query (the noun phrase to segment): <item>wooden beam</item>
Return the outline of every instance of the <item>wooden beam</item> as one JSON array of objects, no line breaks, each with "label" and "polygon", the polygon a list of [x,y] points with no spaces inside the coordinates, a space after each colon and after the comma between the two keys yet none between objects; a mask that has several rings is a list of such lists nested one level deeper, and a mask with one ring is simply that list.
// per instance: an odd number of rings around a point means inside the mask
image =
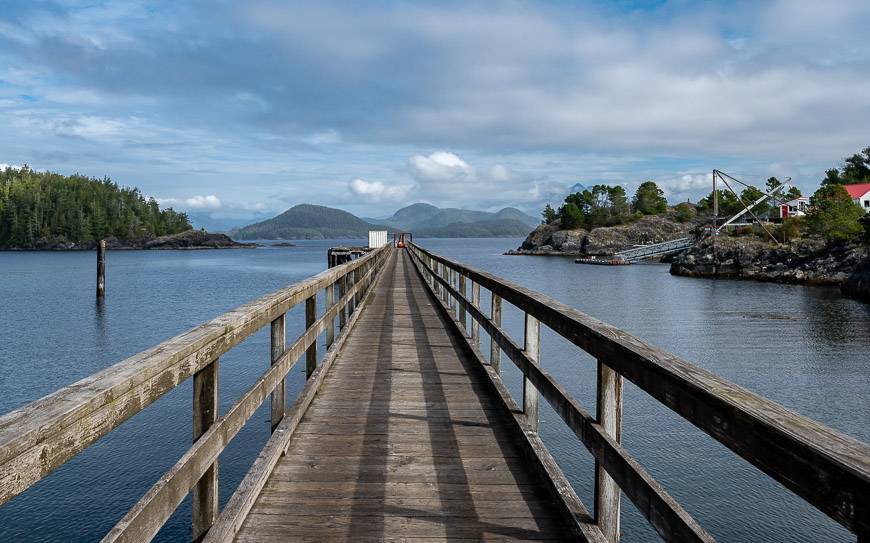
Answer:
[{"label": "wooden beam", "polygon": [[[497,327],[501,327],[502,310],[501,297],[493,292],[491,295],[491,322]],[[490,341],[490,364],[498,374],[500,370],[500,364],[501,352],[496,338],[491,336]],[[474,322],[479,322],[476,318]]]},{"label": "wooden beam", "polygon": [[[471,318],[471,334],[472,342],[478,350],[480,347],[480,340],[479,325],[476,319]],[[476,308],[480,308],[480,285],[476,282],[472,282],[472,303]]]},{"label": "wooden beam", "polygon": [[[326,309],[329,310],[334,305],[335,283],[330,283],[325,290],[325,299]],[[330,324],[327,328],[326,333],[326,343],[325,343],[327,350],[334,343],[335,335],[335,320],[334,318],[330,320]]]},{"label": "wooden beam", "polygon": [[[305,308],[305,324],[307,329],[315,324],[317,311],[316,294],[306,299]],[[310,345],[306,351],[306,378],[310,378],[316,367],[317,363],[317,342],[315,341]],[[357,296],[361,289],[357,289],[354,293],[354,296]]]},{"label": "wooden beam", "polygon": [[[216,422],[219,405],[218,397],[219,391],[219,360],[216,360],[195,374],[193,378],[193,420],[192,427],[194,444]],[[217,517],[219,504],[218,499],[218,461],[216,458],[206,470],[193,487],[192,492],[191,510],[192,516],[192,541],[198,542],[210,528]]]},{"label": "wooden beam", "polygon": [[[466,317],[466,312],[465,307],[460,304],[457,304],[458,315],[458,319],[460,323],[460,326],[463,330],[463,334],[468,335],[468,325]],[[463,295],[461,296],[466,296],[467,291],[466,284],[466,278],[463,274],[458,274],[459,292]]]},{"label": "wooden beam", "polygon": [[[286,346],[286,314],[282,314],[272,321],[271,326],[271,348],[270,365],[274,366],[284,353]],[[283,417],[286,407],[286,380],[282,380],[280,384],[272,391],[271,398],[271,429],[273,432]]]},{"label": "wooden beam", "polygon": [[96,293],[97,298],[100,299],[104,298],[105,294],[105,267],[106,245],[106,240],[99,240],[97,247],[97,270]]},{"label": "wooden beam", "polygon": [[[339,330],[341,331],[345,328],[348,314],[346,304],[341,304],[339,314]],[[343,276],[338,279],[339,291],[339,298],[343,299],[346,293],[347,289],[347,277]]]},{"label": "wooden beam", "polygon": [[[534,432],[538,432],[539,419],[538,390],[526,374],[523,378],[523,412],[526,418],[526,422],[529,429]],[[525,316],[524,337],[524,352],[528,358],[533,363],[538,363],[540,359],[540,322],[534,317],[527,312]]]},{"label": "wooden beam", "polygon": [[[621,443],[622,401],[623,385],[621,376],[601,361],[598,361],[597,382],[597,423],[605,433],[617,443]],[[620,540],[620,490],[615,481],[611,478],[603,464],[596,460],[595,489],[595,520],[602,532],[609,541],[614,543]]]},{"label": "wooden beam", "polygon": [[449,262],[472,279],[518,308],[535,316],[546,326],[598,359],[607,360],[608,365],[661,403],[717,440],[854,533],[870,533],[870,505],[866,496],[870,496],[870,446],[803,416],[644,342],[622,330],[597,320],[552,298],[476,269],[454,262],[414,245],[412,249],[430,257],[436,262]]}]

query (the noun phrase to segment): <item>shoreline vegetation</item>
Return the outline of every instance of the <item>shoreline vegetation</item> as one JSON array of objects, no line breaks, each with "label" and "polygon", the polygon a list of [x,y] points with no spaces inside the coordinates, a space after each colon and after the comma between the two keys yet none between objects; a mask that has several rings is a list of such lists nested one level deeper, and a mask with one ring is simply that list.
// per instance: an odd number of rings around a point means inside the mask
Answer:
[{"label": "shoreline vegetation", "polygon": [[0,251],[73,251],[94,250],[99,240],[106,240],[108,250],[179,250],[253,248],[255,244],[237,242],[224,234],[192,229],[186,214],[169,208],[162,209],[155,198],[147,198],[136,188],[122,187],[107,178],[99,179],[78,175],[65,176],[57,173],[35,171],[26,165],[20,168],[7,167],[0,171]]},{"label": "shoreline vegetation", "polygon": [[[520,247],[505,254],[512,255],[559,256],[609,256],[638,245],[646,245],[688,236],[699,240],[695,246],[681,253],[659,260],[671,264],[670,274],[692,277],[754,280],[758,281],[839,286],[844,294],[870,302],[870,215],[852,200],[844,185],[870,183],[870,151],[870,147],[845,159],[841,167],[829,169],[818,190],[812,195],[806,215],[774,220],[776,208],[764,203],[753,210],[767,228],[758,223],[738,226],[714,236],[707,236],[712,214],[713,192],[696,203],[683,202],[671,207],[653,180],[641,184],[630,203],[621,187],[600,185],[568,195],[558,211],[547,204],[542,213],[543,223],[528,235]],[[743,209],[742,202],[753,202],[765,193],[748,186],[738,195],[723,190],[718,193],[720,217],[736,214]],[[802,196],[793,186],[783,199],[790,200]],[[774,176],[766,182],[768,192],[781,184]]]}]

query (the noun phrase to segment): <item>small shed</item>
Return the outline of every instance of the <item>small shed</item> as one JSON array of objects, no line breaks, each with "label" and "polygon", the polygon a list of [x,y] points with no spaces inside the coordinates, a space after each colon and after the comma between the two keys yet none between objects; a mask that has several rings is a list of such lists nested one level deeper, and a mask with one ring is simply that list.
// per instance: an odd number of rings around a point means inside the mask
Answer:
[{"label": "small shed", "polygon": [[382,231],[368,231],[368,248],[374,249],[379,248],[386,245],[388,238],[387,239],[388,232],[384,230]]}]

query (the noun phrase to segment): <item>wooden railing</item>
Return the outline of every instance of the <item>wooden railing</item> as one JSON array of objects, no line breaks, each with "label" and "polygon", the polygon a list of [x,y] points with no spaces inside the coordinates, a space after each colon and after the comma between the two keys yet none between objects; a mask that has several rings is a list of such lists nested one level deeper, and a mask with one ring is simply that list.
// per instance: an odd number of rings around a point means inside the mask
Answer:
[{"label": "wooden railing", "polygon": [[[528,433],[535,434],[538,426],[538,395],[543,396],[596,460],[594,522],[607,541],[614,542],[619,539],[620,493],[625,493],[664,541],[715,541],[621,445],[622,389],[625,378],[858,536],[859,543],[870,542],[870,447],[695,366],[674,355],[647,344],[621,330],[594,319],[551,298],[410,244],[409,250],[417,268],[478,354],[481,327],[491,337],[489,370],[497,381],[501,351],[524,373],[522,408]],[[540,357],[540,328],[541,323],[597,359],[597,414],[593,416],[542,368]],[[502,303],[506,301],[525,313],[524,341],[521,347],[501,328]],[[484,315],[480,305],[480,287],[490,290],[491,315]],[[574,509],[580,517],[585,510],[579,504]],[[471,299],[467,298],[467,282],[471,282]],[[467,315],[471,315],[471,330],[467,324]]]},{"label": "wooden railing", "polygon": [[[355,311],[393,249],[384,247],[242,306],[52,394],[0,417],[0,505],[16,496],[188,378],[193,377],[193,444],[177,463],[167,471],[105,537],[104,541],[147,542],[158,532],[188,493],[192,491],[192,539],[197,542],[207,534],[218,516],[218,456],[267,397],[271,395],[272,438],[255,462],[255,467],[274,462],[308,405],[334,356],[359,314]],[[268,369],[223,416],[218,416],[219,357],[265,325],[271,325],[271,354]],[[285,377],[304,352],[308,381],[293,405],[285,414]],[[285,341],[285,314],[304,300],[306,330],[289,348]],[[246,477],[221,516],[235,517],[246,511],[244,502],[259,483]],[[318,368],[317,338],[325,332],[327,354]],[[317,317],[317,295],[323,289],[325,296],[325,313]],[[338,316],[340,333],[335,337],[335,321]]]}]

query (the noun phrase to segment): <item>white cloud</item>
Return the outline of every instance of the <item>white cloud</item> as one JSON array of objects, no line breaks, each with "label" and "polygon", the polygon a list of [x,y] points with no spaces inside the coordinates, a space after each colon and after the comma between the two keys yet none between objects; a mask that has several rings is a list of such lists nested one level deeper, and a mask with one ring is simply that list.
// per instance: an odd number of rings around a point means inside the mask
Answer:
[{"label": "white cloud", "polygon": [[387,185],[380,181],[368,181],[358,178],[353,180],[349,184],[349,190],[356,196],[367,202],[373,203],[386,202],[398,202],[403,201],[408,194],[411,187],[406,185]]},{"label": "white cloud", "polygon": [[156,198],[157,202],[161,205],[177,207],[181,209],[212,210],[222,208],[222,201],[216,195],[196,195],[185,199],[171,198]]},{"label": "white cloud", "polygon": [[468,164],[454,153],[442,151],[434,152],[428,156],[417,155],[413,156],[409,159],[409,164],[414,178],[436,181],[440,181],[453,180],[459,177],[467,177],[473,175],[474,171]]}]

